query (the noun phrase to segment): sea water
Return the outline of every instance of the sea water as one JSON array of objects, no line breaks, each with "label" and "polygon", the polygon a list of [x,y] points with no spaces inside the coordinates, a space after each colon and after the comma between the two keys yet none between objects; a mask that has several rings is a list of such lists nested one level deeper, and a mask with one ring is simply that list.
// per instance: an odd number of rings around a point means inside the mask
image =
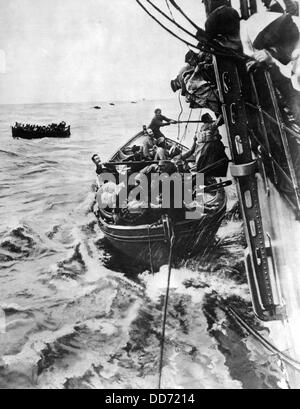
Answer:
[{"label": "sea water", "polygon": [[[1,106],[0,113],[0,378],[0,388],[157,388],[163,306],[167,280],[167,270],[164,265],[155,275],[130,264],[127,258],[116,253],[106,244],[93,213],[95,172],[91,157],[96,152],[104,161],[128,139],[150,122],[154,109],[160,107],[165,115],[177,120],[179,109],[175,100],[160,101],[116,102],[114,106],[104,103],[12,105]],[[172,274],[166,334],[162,384],[163,388],[285,388],[285,379],[276,358],[263,349],[252,337],[245,334],[224,308],[228,305],[236,308],[242,316],[258,330],[267,335],[266,331],[253,317],[243,261],[245,247],[241,220],[232,214],[227,217],[219,231],[214,248],[199,257],[176,266]],[[46,139],[30,141],[12,139],[10,126],[17,122],[41,125],[63,121],[71,125],[71,139]],[[165,134],[173,138],[185,136],[184,143],[190,145],[195,132],[196,125],[187,128],[183,125],[179,131],[176,125],[164,129]],[[229,205],[237,199],[234,187],[229,190]],[[199,111],[194,111],[191,120],[199,119]],[[101,110],[94,110],[92,105],[101,105]],[[181,119],[187,119],[189,112],[184,112]]]}]

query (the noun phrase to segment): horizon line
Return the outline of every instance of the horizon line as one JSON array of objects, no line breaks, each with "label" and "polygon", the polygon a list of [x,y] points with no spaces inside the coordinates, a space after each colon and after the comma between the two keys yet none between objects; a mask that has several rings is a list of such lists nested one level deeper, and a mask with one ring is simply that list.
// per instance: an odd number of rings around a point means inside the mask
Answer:
[{"label": "horizon line", "polygon": [[40,105],[45,104],[43,105],[50,104],[95,104],[108,103],[108,104],[112,103],[133,102],[141,102],[152,101],[163,100],[167,100],[174,99],[171,97],[167,97],[169,98],[152,98],[136,99],[120,100],[116,99],[102,100],[94,101],[96,100],[88,101],[79,101],[65,102],[59,101],[37,102],[10,102],[5,103],[0,101],[0,105]]}]

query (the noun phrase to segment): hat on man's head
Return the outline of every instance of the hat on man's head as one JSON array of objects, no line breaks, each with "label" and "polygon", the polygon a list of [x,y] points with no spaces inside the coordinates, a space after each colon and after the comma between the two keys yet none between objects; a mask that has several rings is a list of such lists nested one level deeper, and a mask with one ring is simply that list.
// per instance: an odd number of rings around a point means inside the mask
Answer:
[{"label": "hat on man's head", "polygon": [[[253,46],[258,49],[261,49],[280,46],[281,45],[296,44],[299,40],[299,30],[297,26],[293,20],[292,16],[288,14],[282,14],[260,32],[257,36],[253,43]],[[287,64],[289,61],[282,63]]]},{"label": "hat on man's head", "polygon": [[206,113],[207,114],[202,115],[200,123],[201,122],[205,123],[212,122],[213,122],[213,119],[210,114]]},{"label": "hat on man's head", "polygon": [[205,24],[205,30],[208,35],[212,38],[216,38],[219,34],[222,35],[230,35],[234,36],[239,35],[240,27],[240,17],[238,12],[234,8],[227,6],[222,6],[215,9],[208,17]]}]

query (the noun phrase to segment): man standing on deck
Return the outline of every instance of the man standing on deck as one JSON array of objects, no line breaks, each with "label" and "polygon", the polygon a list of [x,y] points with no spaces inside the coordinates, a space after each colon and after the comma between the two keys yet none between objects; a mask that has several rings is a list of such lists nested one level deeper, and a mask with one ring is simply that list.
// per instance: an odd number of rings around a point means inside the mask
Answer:
[{"label": "man standing on deck", "polygon": [[157,139],[165,136],[160,131],[161,126],[162,127],[168,126],[171,124],[176,124],[177,122],[162,115],[162,113],[161,109],[156,109],[155,111],[155,115],[150,124],[149,127],[153,132],[155,138]]},{"label": "man standing on deck", "polygon": [[186,160],[193,155],[196,157],[196,172],[205,172],[205,176],[226,177],[227,173],[228,165],[229,160],[225,152],[225,147],[221,140],[222,138],[218,129],[223,123],[223,117],[221,116],[214,121],[210,114],[207,113],[202,116],[201,121],[203,125],[200,132],[199,138],[195,137],[192,148],[187,152],[181,156],[181,160]]}]

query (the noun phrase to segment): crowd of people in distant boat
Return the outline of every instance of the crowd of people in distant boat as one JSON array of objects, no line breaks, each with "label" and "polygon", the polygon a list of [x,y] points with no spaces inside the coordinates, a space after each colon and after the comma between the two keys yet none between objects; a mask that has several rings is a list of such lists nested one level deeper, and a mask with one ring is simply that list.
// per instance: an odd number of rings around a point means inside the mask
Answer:
[{"label": "crowd of people in distant boat", "polygon": [[21,129],[25,131],[38,132],[42,132],[61,131],[65,131],[69,129],[64,121],[63,121],[58,124],[54,123],[53,123],[46,126],[28,124],[24,124],[16,122],[14,127],[16,128],[14,129]]}]

